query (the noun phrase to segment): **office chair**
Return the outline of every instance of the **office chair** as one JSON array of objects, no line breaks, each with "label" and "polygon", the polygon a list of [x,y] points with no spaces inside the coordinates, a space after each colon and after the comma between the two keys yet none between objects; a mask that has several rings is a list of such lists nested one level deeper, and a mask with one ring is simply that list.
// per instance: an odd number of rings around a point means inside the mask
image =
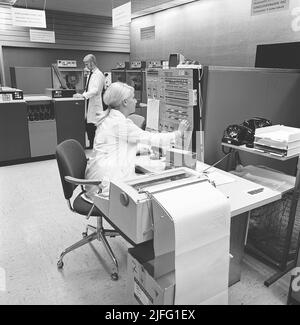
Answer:
[{"label": "office chair", "polygon": [[[69,247],[62,252],[58,261],[57,266],[59,269],[63,269],[63,257],[68,253],[96,239],[102,242],[106,250],[113,261],[116,271],[111,273],[111,278],[116,281],[118,278],[118,262],[106,238],[106,236],[114,237],[120,234],[115,230],[103,229],[103,219],[105,216],[95,205],[83,199],[81,196],[85,191],[83,185],[94,185],[99,186],[102,181],[94,180],[88,180],[84,179],[87,162],[87,158],[81,144],[75,140],[71,139],[59,144],[56,149],[56,158],[62,184],[64,195],[69,207],[72,212],[86,216],[86,220],[92,217],[97,217],[97,227],[89,225],[86,227],[86,231],[82,233],[83,239]],[[71,204],[71,199],[77,186],[81,186],[82,191],[75,198]],[[88,236],[88,233],[89,228],[94,231]]]},{"label": "office chair", "polygon": [[144,117],[140,115],[136,114],[132,113],[134,114],[129,115],[128,118],[132,120],[137,126],[144,130],[145,130],[146,126],[146,121]]}]

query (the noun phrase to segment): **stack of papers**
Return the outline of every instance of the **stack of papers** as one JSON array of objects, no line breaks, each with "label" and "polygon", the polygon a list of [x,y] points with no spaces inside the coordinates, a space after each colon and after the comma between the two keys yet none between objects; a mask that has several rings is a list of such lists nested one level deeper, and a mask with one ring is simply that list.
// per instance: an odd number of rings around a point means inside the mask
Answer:
[{"label": "stack of papers", "polygon": [[259,128],[255,130],[254,148],[260,150],[267,152],[274,153],[283,156],[289,156],[300,153],[300,129],[281,125],[268,126],[270,127]]}]

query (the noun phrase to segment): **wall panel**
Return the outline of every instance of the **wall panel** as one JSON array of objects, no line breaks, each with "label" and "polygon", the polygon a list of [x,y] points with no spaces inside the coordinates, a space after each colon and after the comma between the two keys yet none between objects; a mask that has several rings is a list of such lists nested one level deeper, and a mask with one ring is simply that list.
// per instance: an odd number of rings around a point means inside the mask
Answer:
[{"label": "wall panel", "polygon": [[[46,46],[53,48],[68,48],[71,44],[73,49],[84,50],[89,49],[97,51],[130,53],[130,43],[129,26],[124,26],[117,28],[112,28],[112,22],[110,17],[104,17],[89,15],[84,15],[54,11],[46,11],[47,29],[56,31],[56,43]],[[0,6],[0,38],[2,46],[44,47],[44,43],[34,43],[30,42],[29,33],[29,28],[23,27],[13,26],[11,17],[10,8],[6,6]]]},{"label": "wall panel", "polygon": [[[298,31],[292,28],[300,17],[300,0],[290,0],[290,9],[266,14],[251,16],[251,6],[252,0],[201,0],[174,8],[134,19],[131,24],[131,59],[168,59],[169,54],[173,52],[179,52],[191,59],[198,60],[205,65],[254,66],[255,60],[256,46],[260,44],[288,42],[296,42],[300,40],[300,26]],[[140,29],[155,25],[155,40],[140,40]]]},{"label": "wall panel", "polygon": [[128,61],[130,49],[130,31],[129,26],[122,26],[118,28],[112,28],[112,21],[110,17],[103,17],[97,16],[54,11],[46,11],[47,30],[55,30],[56,44],[46,43],[30,42],[29,32],[29,28],[25,27],[13,26],[11,16],[10,7],[6,6],[0,5],[0,67],[2,67],[1,78],[1,82],[9,86],[11,83],[9,71],[9,67],[14,66],[48,66],[56,62],[57,59],[64,59],[77,60],[79,67],[83,68],[82,59],[87,53],[91,52],[96,55],[99,68],[103,71],[109,71],[115,66],[117,62]]},{"label": "wall panel", "polygon": [[[67,50],[61,49],[37,48],[30,48],[26,47],[22,48],[10,47],[3,47],[3,60],[5,63],[5,67],[6,85],[11,86],[11,81],[9,67],[15,66],[24,67],[49,67],[52,63],[56,63],[57,59],[65,59],[76,60],[79,68],[83,68],[82,58],[87,54],[87,51],[72,49]],[[117,62],[129,61],[129,56],[128,54],[113,52],[103,52],[91,51],[97,57],[97,63],[100,70],[109,72],[113,68],[115,67]]]},{"label": "wall panel", "polygon": [[[221,141],[224,131],[228,125],[235,124],[240,124],[244,121],[256,117],[263,117],[271,120],[274,125],[279,124],[294,127],[300,127],[300,112],[299,108],[300,96],[300,70],[243,68],[223,67],[209,67],[207,90],[204,112],[204,126],[205,162],[212,164],[224,156],[221,149]],[[256,155],[243,153],[241,156],[243,164],[259,164],[268,166],[291,174],[295,173],[295,159],[284,162],[273,159],[259,157]],[[219,165],[225,167],[225,162]]]}]

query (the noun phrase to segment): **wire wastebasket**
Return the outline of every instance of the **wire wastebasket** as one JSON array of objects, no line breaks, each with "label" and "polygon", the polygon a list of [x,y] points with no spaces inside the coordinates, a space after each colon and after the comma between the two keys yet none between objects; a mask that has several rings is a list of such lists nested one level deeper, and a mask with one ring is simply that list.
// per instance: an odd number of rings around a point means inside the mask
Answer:
[{"label": "wire wastebasket", "polygon": [[[286,243],[287,229],[290,213],[292,198],[292,193],[288,192],[283,195],[281,200],[271,203],[251,211],[249,224],[249,228],[246,248],[249,253],[254,250],[262,253],[268,259],[275,261],[275,264],[281,264],[285,260],[284,249]],[[288,261],[292,260],[295,258],[297,250],[297,244],[300,228],[300,206],[298,202],[289,251],[288,257]]]}]

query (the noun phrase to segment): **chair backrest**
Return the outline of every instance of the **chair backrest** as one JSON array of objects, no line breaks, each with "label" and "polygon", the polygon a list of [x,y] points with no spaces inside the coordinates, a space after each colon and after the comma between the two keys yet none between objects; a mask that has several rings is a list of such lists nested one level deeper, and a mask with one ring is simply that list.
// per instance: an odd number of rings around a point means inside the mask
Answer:
[{"label": "chair backrest", "polygon": [[132,120],[137,126],[144,130],[145,130],[146,124],[145,118],[143,116],[136,114],[132,114],[127,117]]},{"label": "chair backrest", "polygon": [[87,159],[83,148],[79,142],[73,139],[69,139],[64,141],[57,146],[56,151],[56,158],[65,197],[68,201],[72,196],[74,191],[77,186],[74,185],[65,181],[65,176],[70,176],[75,178],[84,179],[85,177],[85,171],[87,163]]}]

